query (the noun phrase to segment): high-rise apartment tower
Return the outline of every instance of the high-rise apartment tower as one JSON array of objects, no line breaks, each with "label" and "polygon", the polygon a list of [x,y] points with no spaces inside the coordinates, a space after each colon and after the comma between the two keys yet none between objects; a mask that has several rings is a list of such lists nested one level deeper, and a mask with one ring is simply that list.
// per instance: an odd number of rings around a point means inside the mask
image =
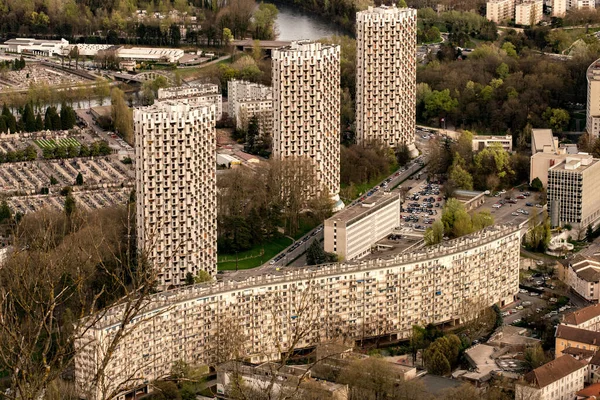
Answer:
[{"label": "high-rise apartment tower", "polygon": [[324,190],[328,191],[333,200],[337,202],[336,209],[344,206],[339,201],[340,171],[340,46],[308,41],[297,41],[288,46],[273,51],[273,96],[274,100],[273,153],[275,159],[305,162],[314,177],[314,182],[303,185],[302,189],[309,198]]},{"label": "high-rise apartment tower", "polygon": [[377,141],[393,148],[405,143],[413,150],[416,124],[416,70],[417,12],[413,9],[382,6],[376,8],[370,7],[366,10],[357,13],[357,59],[356,116],[357,142],[362,143]]},{"label": "high-rise apartment tower", "polygon": [[183,100],[164,100],[151,106],[134,110],[135,147],[136,153],[136,192],[138,248],[144,250],[149,260],[157,270],[160,286],[164,288],[183,284],[188,272],[195,275],[202,269],[214,276],[216,272],[216,157],[215,105],[188,103]]}]

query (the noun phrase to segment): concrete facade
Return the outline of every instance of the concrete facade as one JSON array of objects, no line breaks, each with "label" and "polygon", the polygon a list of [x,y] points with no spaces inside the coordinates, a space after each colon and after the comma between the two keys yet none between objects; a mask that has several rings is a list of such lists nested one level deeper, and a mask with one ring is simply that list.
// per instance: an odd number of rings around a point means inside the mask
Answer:
[{"label": "concrete facade", "polygon": [[486,3],[486,17],[488,20],[496,22],[498,24],[515,18],[515,0],[491,0]]},{"label": "concrete facade", "polygon": [[69,47],[69,43],[66,39],[56,40],[42,40],[30,38],[14,38],[4,42],[3,48],[8,52],[17,53],[27,53],[45,56],[62,55],[65,48]]},{"label": "concrete facade", "polygon": [[215,106],[215,117],[218,122],[222,117],[222,96],[218,85],[214,84],[200,84],[198,85],[184,86],[164,88],[160,88],[157,96],[159,100],[170,99],[183,99],[192,104],[211,104]]},{"label": "concrete facade", "polygon": [[356,120],[356,135],[358,144],[376,141],[391,147],[396,147],[406,143],[412,150],[414,146],[416,123],[416,68],[417,14],[416,9],[381,6],[376,8],[370,7],[366,10],[358,12],[356,19],[357,43]]},{"label": "concrete facade", "polygon": [[236,115],[236,125],[237,129],[247,129],[249,124],[253,117],[257,118],[259,134],[263,136],[267,136],[271,137],[273,132],[273,102],[271,98],[266,100],[242,101],[238,103]]},{"label": "concrete facade", "polygon": [[544,0],[528,0],[515,6],[515,24],[520,25],[535,25],[542,20],[543,16],[543,10]]},{"label": "concrete facade", "polygon": [[180,100],[165,100],[148,107],[135,109],[133,115],[134,121],[136,164],[136,197],[138,249],[144,249],[157,271],[160,286],[164,288],[183,284],[187,273],[196,274],[203,269],[212,275],[216,274],[216,152],[215,105],[186,104]]},{"label": "concrete facade", "polygon": [[472,150],[475,152],[480,151],[490,146],[495,143],[499,143],[503,149],[509,152],[512,152],[512,135],[500,136],[490,136],[479,135],[473,136],[472,143]]},{"label": "concrete facade", "polygon": [[548,169],[548,183],[547,194],[548,208],[553,226],[561,225],[568,223],[576,227],[581,227],[585,229],[588,225],[595,225],[600,217],[600,161],[585,153],[581,153],[574,155],[568,155],[562,160]]},{"label": "concrete facade", "polygon": [[[519,288],[520,232],[516,227],[495,226],[467,236],[409,254],[345,263],[279,270],[269,269],[259,275],[252,271],[242,271],[234,276],[210,283],[189,286],[153,295],[143,312],[124,326],[120,323],[127,305],[116,306],[99,316],[76,344],[75,374],[77,386],[90,399],[98,398],[109,390],[123,389],[155,380],[168,374],[174,361],[180,360],[194,364],[215,362],[221,352],[241,337],[239,353],[245,360],[256,363],[279,359],[281,351],[286,351],[291,346],[299,349],[342,338],[357,340],[385,335],[393,339],[408,339],[415,324],[421,325],[462,322],[476,317],[479,309],[495,304],[504,305],[513,301]],[[100,380],[99,385],[89,386],[98,370],[98,362],[104,358],[111,341],[122,330],[123,336]]]},{"label": "concrete facade", "polygon": [[336,253],[341,259],[347,261],[370,254],[372,246],[378,241],[390,234],[396,227],[400,226],[400,195],[398,191],[386,192],[382,190],[359,204],[339,212],[324,222],[324,251]]},{"label": "concrete facade", "polygon": [[229,117],[237,121],[237,113],[241,102],[252,101],[265,101],[272,100],[273,95],[271,87],[246,81],[233,79],[233,80],[228,81],[227,90],[228,110]]},{"label": "concrete facade", "polygon": [[588,85],[587,89],[586,127],[586,131],[595,139],[600,137],[600,59],[595,61],[588,67],[586,76]]},{"label": "concrete facade", "polygon": [[[274,50],[272,54],[274,119],[273,128],[273,158],[277,160],[286,160],[303,163],[312,177],[310,184],[300,183],[306,200],[326,191],[335,203],[339,201],[340,175],[340,47],[336,45],[329,45],[308,41],[297,41],[286,47]],[[285,183],[292,186],[297,171],[292,172]]]}]

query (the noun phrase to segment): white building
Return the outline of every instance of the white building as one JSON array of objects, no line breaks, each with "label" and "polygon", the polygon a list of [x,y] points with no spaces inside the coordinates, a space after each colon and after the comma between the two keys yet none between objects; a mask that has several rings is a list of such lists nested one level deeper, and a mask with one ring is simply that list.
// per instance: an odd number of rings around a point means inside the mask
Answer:
[{"label": "white building", "polygon": [[569,355],[564,355],[532,371],[525,375],[523,381],[515,383],[515,399],[520,400],[568,400],[575,399],[575,393],[584,388],[584,380],[587,373],[586,363],[578,360]]},{"label": "white building", "polygon": [[568,2],[568,8],[571,9],[595,9],[595,0],[567,0]]},{"label": "white building", "polygon": [[515,18],[515,0],[492,0],[486,2],[486,18],[491,21],[501,24],[506,22]]},{"label": "white building", "polygon": [[149,61],[176,63],[184,55],[184,50],[180,49],[170,48],[135,47],[129,47],[121,46],[116,51],[116,56],[124,60]]},{"label": "white building", "polygon": [[[298,41],[272,52],[273,90],[274,97],[273,154],[274,159],[306,163],[307,172],[312,178],[312,183],[302,187],[305,199],[313,198],[317,193],[328,192],[338,209],[344,206],[339,199],[340,177],[340,47],[336,45],[329,45],[308,41]],[[286,185],[292,185],[297,172],[293,170],[287,178]]]},{"label": "white building", "polygon": [[548,170],[547,200],[552,226],[561,226],[568,223],[577,228],[585,229],[590,225],[594,226],[600,218],[600,160],[593,158],[591,154],[579,153],[580,154],[569,155],[552,165]]},{"label": "white building", "polygon": [[586,131],[590,134],[592,138],[597,139],[600,135],[600,59],[593,62],[587,69],[587,97],[586,120]]},{"label": "white building", "polygon": [[236,125],[237,129],[247,129],[252,118],[256,117],[260,135],[268,136],[272,136],[273,128],[273,99],[268,99],[266,100],[251,100],[238,102],[238,105],[236,115]]},{"label": "white building", "polygon": [[3,47],[7,52],[18,53],[26,53],[45,56],[62,55],[63,53],[63,49],[70,45],[68,41],[64,39],[58,40],[41,40],[30,38],[16,38],[5,41]]},{"label": "white building", "polygon": [[472,141],[472,150],[475,152],[480,151],[496,143],[500,144],[503,149],[508,152],[512,152],[512,135],[500,136],[492,136],[478,135],[474,135]]},{"label": "white building", "polygon": [[416,125],[416,68],[417,14],[415,9],[382,6],[376,8],[370,7],[366,10],[358,12],[356,17],[357,45],[356,119],[357,143],[377,141],[391,147],[407,144],[413,151]]},{"label": "white building", "polygon": [[246,81],[233,79],[233,80],[228,81],[227,89],[228,113],[230,118],[237,120],[237,113],[241,102],[254,101],[272,101],[273,92],[271,87]]},{"label": "white building", "polygon": [[77,47],[80,56],[88,56],[92,57],[97,55],[99,51],[103,51],[113,47],[113,45],[105,44],[84,44],[78,43],[80,44],[71,44],[65,47],[63,51],[63,55],[68,55],[73,48]]},{"label": "white building", "polygon": [[515,6],[515,24],[520,25],[535,25],[542,20],[543,16],[543,10],[544,0],[527,0]]},{"label": "white building", "polygon": [[[566,283],[577,293],[588,301],[596,303],[600,300],[600,262],[588,258],[584,259],[576,259],[568,265],[566,279]],[[597,308],[593,308],[595,311]],[[587,315],[587,311],[584,313]]]},{"label": "white building", "polygon": [[[188,286],[154,295],[142,313],[124,327],[120,322],[125,305],[114,307],[99,317],[76,344],[75,379],[81,393],[87,392],[90,400],[100,397],[109,389],[133,387],[168,375],[174,362],[179,360],[193,364],[216,362],[220,352],[240,340],[239,354],[246,360],[255,363],[279,359],[281,351],[287,351],[290,347],[300,349],[344,337],[356,340],[384,336],[392,340],[410,338],[414,325],[459,323],[475,317],[478,309],[497,304],[501,306],[513,302],[519,287],[520,232],[515,227],[493,226],[477,233],[405,254],[344,263],[289,269],[269,268],[260,274],[250,271],[241,271],[234,276],[210,283]],[[123,336],[102,375],[100,385],[90,385],[110,342],[123,328]]]},{"label": "white building", "polygon": [[211,104],[215,106],[216,113],[215,116],[217,121],[222,118],[222,96],[218,85],[214,84],[200,84],[196,85],[182,86],[177,87],[161,88],[158,91],[158,100],[169,99],[184,99],[191,104]]},{"label": "white building", "polygon": [[568,0],[551,0],[552,8],[552,16],[557,17],[561,17],[561,18],[565,16],[568,6]]},{"label": "white building", "polygon": [[372,246],[378,241],[384,238],[400,225],[400,195],[398,191],[386,192],[382,190],[369,197],[361,203],[348,208],[339,212],[324,222],[324,251],[336,253],[341,259],[349,261],[354,259],[363,257],[371,253]]},{"label": "white building", "polygon": [[134,110],[135,147],[136,155],[136,197],[138,248],[144,250],[157,270],[160,284],[163,288],[183,284],[188,272],[195,275],[202,269],[214,276],[216,272],[216,150],[215,111],[214,105],[189,104],[179,100],[164,100],[151,106]]},{"label": "white building", "polygon": [[[580,329],[583,329],[591,331],[600,332],[600,304],[594,304],[564,315],[562,319],[561,324]],[[600,264],[596,263],[599,266],[600,268]]]}]

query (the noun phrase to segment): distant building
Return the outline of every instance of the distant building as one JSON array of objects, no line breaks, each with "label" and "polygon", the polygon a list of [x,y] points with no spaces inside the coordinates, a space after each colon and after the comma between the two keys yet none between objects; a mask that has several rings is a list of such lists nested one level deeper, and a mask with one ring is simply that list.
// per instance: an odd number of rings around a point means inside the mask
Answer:
[{"label": "distant building", "polygon": [[135,135],[136,169],[136,197],[138,249],[145,251],[158,273],[159,285],[163,288],[184,284],[188,272],[195,276],[201,269],[212,275],[216,275],[216,178],[215,109],[214,105],[186,103],[182,100],[165,100],[148,107],[135,109],[133,113]]},{"label": "distant building", "polygon": [[568,155],[549,168],[548,174],[547,200],[552,226],[559,226],[568,223],[577,228],[585,228],[589,225],[595,225],[600,218],[600,161],[585,153],[580,153],[575,155]]},{"label": "distant building", "polygon": [[372,246],[378,241],[390,234],[396,227],[400,226],[400,195],[398,191],[390,192],[381,191],[369,197],[362,202],[339,212],[324,222],[324,245],[325,251],[337,254],[341,260],[349,261],[370,254]]},{"label": "distant building", "polygon": [[567,0],[568,2],[568,8],[571,9],[595,9],[595,0]]},{"label": "distant building", "polygon": [[[600,262],[589,259],[579,259],[569,263],[566,282],[573,290],[588,301],[597,303],[600,299]],[[584,312],[581,315],[585,315],[593,311],[595,312],[600,307],[596,307],[588,311],[583,311],[584,309],[574,312],[579,313]],[[600,318],[599,316],[597,323],[600,323]],[[575,314],[577,315],[581,317],[580,314]]]},{"label": "distant building", "polygon": [[515,399],[556,400],[574,399],[576,392],[584,388],[584,381],[586,374],[586,363],[577,360],[569,355],[564,355],[526,374],[523,380],[515,384]]},{"label": "distant building", "polygon": [[161,62],[176,63],[184,55],[184,51],[182,49],[168,48],[138,47],[133,47],[121,46],[116,49],[116,56],[124,60],[147,61]]},{"label": "distant building", "polygon": [[227,88],[228,116],[237,122],[237,115],[241,102],[258,101],[272,101],[273,96],[273,92],[271,87],[256,83],[240,80],[233,79],[228,81]]},{"label": "distant building", "polygon": [[587,97],[586,120],[586,131],[591,137],[596,138],[600,137],[600,59],[598,59],[589,66],[586,73],[588,86],[587,87]]},{"label": "distant building", "polygon": [[[562,319],[561,324],[576,328],[599,332],[600,332],[600,304],[594,304],[564,315]],[[600,267],[600,264],[594,261],[594,263]]]},{"label": "distant building", "polygon": [[515,0],[491,0],[486,3],[486,18],[491,21],[495,22],[499,24],[506,22],[515,18]]},{"label": "distant building", "polygon": [[542,20],[543,16],[543,12],[544,0],[527,0],[515,6],[515,24],[520,25],[535,25]]},{"label": "distant building", "polygon": [[[216,366],[217,374],[217,395],[229,396],[237,390],[241,390],[249,392],[254,391],[258,393],[270,393],[276,398],[288,398],[292,400],[309,399],[317,399],[348,400],[348,386],[311,378],[311,373],[305,368],[294,366],[283,366],[273,363],[266,363],[255,366],[232,361]],[[236,381],[242,383],[238,385],[234,385]]]},{"label": "distant building", "polygon": [[600,332],[596,332],[584,329],[580,329],[561,324],[557,326],[555,337],[555,358],[558,358],[562,355],[562,351],[570,347],[579,348],[586,350],[598,351],[600,347]]},{"label": "distant building", "polygon": [[356,16],[357,47],[356,96],[356,136],[358,144],[376,141],[391,147],[396,147],[404,144],[414,151],[416,123],[416,76],[417,10],[409,8],[399,8],[392,6],[370,7],[366,10],[358,12]]},{"label": "distant building", "polygon": [[540,152],[557,154],[558,152],[559,144],[558,137],[554,136],[551,129],[532,129],[531,142],[531,148],[532,154],[538,153]]},{"label": "distant building", "polygon": [[499,143],[502,147],[502,148],[508,152],[512,152],[513,145],[512,144],[512,135],[500,136],[491,136],[477,135],[473,136],[472,143],[472,150],[475,152],[480,151],[486,148],[491,146],[492,144]]},{"label": "distant building", "polygon": [[199,84],[195,85],[183,86],[176,87],[160,88],[157,96],[159,100],[168,99],[184,99],[192,104],[211,104],[215,106],[216,113],[215,116],[218,122],[222,117],[222,96],[218,85],[214,84]]},{"label": "distant building", "polygon": [[66,46],[63,50],[63,54],[68,55],[71,50],[76,47],[80,56],[87,56],[92,57],[97,55],[99,51],[103,51],[113,47],[113,45],[107,44],[87,44],[80,43],[76,44],[70,44]]},{"label": "distant building", "polygon": [[561,17],[561,18],[565,16],[568,6],[568,0],[551,0],[552,10],[552,16],[555,17]]},{"label": "distant building", "polygon": [[238,103],[236,115],[236,125],[237,129],[247,130],[249,125],[253,118],[257,119],[259,135],[272,137],[273,127],[273,103],[272,99],[267,99],[265,100],[252,100],[242,101]]},{"label": "distant building", "polygon": [[[340,46],[309,41],[297,41],[288,46],[274,50],[272,54],[274,115],[273,132],[273,159],[298,163],[308,177],[308,181],[301,183],[302,199],[309,199],[326,192],[335,203],[334,210],[344,207],[339,197],[340,179]],[[289,171],[284,184],[292,187],[301,171],[294,167],[295,171]]]},{"label": "distant building", "polygon": [[7,52],[16,53],[25,53],[44,56],[63,55],[63,49],[69,45],[68,41],[64,39],[58,40],[45,40],[29,38],[16,38],[5,41],[3,47]]}]

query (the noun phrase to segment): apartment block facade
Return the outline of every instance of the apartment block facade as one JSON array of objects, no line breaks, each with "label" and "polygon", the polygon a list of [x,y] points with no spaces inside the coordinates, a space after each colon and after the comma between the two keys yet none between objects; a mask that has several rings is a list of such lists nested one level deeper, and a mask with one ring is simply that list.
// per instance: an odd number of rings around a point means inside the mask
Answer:
[{"label": "apartment block facade", "polygon": [[202,269],[214,276],[216,271],[216,157],[215,105],[186,103],[181,100],[165,100],[148,107],[135,109],[133,114],[135,137],[136,171],[136,201],[138,248],[145,251],[157,270],[161,288],[184,284],[187,272],[196,275]]},{"label": "apartment block facade", "polygon": [[508,21],[515,18],[515,0],[491,0],[486,3],[486,18],[491,21],[495,22],[498,24]]},{"label": "apartment block facade", "polygon": [[249,124],[255,116],[257,120],[259,133],[262,136],[266,136],[271,137],[273,130],[273,99],[268,99],[266,100],[248,100],[239,102],[236,113],[236,125],[237,129],[248,129]]},{"label": "apartment block facade", "polygon": [[[333,201],[339,202],[340,174],[340,46],[310,41],[297,41],[288,46],[272,51],[272,68],[274,116],[273,129],[273,159],[303,163],[313,176],[308,184],[300,183],[305,199],[313,197],[324,190],[328,192]],[[294,185],[295,172],[293,170],[287,181],[287,185]]]},{"label": "apartment block facade", "polygon": [[[108,391],[146,383],[168,374],[174,361],[181,360],[190,363],[215,363],[236,342],[240,353],[249,362],[256,363],[279,359],[280,352],[295,348],[309,348],[319,343],[342,338],[357,340],[387,335],[394,339],[410,338],[413,325],[420,325],[463,322],[478,315],[476,310],[496,304],[503,305],[513,302],[518,291],[520,238],[519,230],[509,226],[494,226],[470,235],[411,253],[362,261],[279,270],[271,269],[260,276],[250,271],[215,282],[190,286],[154,295],[145,310],[124,327],[119,322],[127,305],[116,306],[101,316],[76,344],[75,376],[78,389],[90,399],[97,398]],[[121,330],[124,335],[103,374],[100,384],[88,389],[111,341]]]},{"label": "apartment block facade", "polygon": [[164,88],[159,88],[157,97],[159,100],[172,99],[182,99],[192,104],[197,103],[197,104],[204,103],[213,104],[215,107],[215,116],[216,120],[220,120],[222,117],[222,96],[218,85],[214,84],[199,84],[197,85],[183,86]]},{"label": "apartment block facade", "polygon": [[272,100],[272,88],[268,86],[246,81],[233,79],[229,81],[227,86],[228,110],[229,117],[237,121],[237,113],[241,102],[246,101],[257,101]]},{"label": "apartment block facade", "polygon": [[373,8],[358,12],[356,17],[357,47],[356,116],[357,143],[377,141],[391,147],[396,147],[406,143],[412,149],[414,145],[416,124],[416,53],[417,31],[417,13],[415,9],[382,6]]},{"label": "apartment block facade", "polygon": [[588,67],[586,75],[588,84],[587,89],[586,125],[586,131],[596,140],[600,135],[600,59],[595,61]]},{"label": "apartment block facade", "polygon": [[398,191],[390,192],[380,191],[359,204],[355,205],[339,212],[324,222],[324,251],[336,253],[340,259],[348,261],[365,256],[371,253],[371,247],[378,241],[384,238],[400,225],[400,195]]},{"label": "apartment block facade", "polygon": [[543,16],[543,10],[544,0],[527,0],[522,3],[515,5],[515,24],[520,25],[535,25],[542,20]]},{"label": "apartment block facade", "polygon": [[548,208],[553,226],[559,226],[567,223],[585,229],[589,225],[595,225],[600,218],[600,161],[585,153],[569,155],[549,168],[547,194]]}]

